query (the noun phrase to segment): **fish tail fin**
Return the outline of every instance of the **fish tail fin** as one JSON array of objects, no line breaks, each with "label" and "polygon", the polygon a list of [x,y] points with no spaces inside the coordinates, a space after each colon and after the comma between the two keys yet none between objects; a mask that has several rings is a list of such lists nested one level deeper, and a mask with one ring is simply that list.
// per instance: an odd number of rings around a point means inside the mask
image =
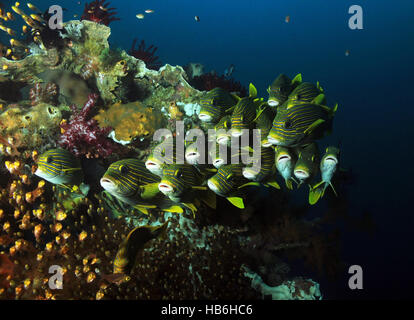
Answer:
[{"label": "fish tail fin", "polygon": [[243,209],[245,208],[243,199],[239,197],[227,197],[227,200],[232,204],[238,208]]},{"label": "fish tail fin", "polygon": [[201,199],[207,206],[213,209],[216,209],[216,202],[217,200],[216,195],[213,191],[209,190],[208,190],[202,194]]},{"label": "fish tail fin", "polygon": [[293,187],[292,180],[290,179],[286,180],[285,179],[286,186],[289,190],[293,190]]},{"label": "fish tail fin", "polygon": [[182,203],[182,205],[191,210],[191,211],[193,215],[193,217],[195,217],[195,213],[196,213],[198,209],[197,208],[193,203]]},{"label": "fish tail fin", "polygon": [[309,204],[313,205],[317,203],[321,197],[323,197],[324,190],[323,186],[320,186],[316,188],[315,187],[311,187],[309,193]]}]

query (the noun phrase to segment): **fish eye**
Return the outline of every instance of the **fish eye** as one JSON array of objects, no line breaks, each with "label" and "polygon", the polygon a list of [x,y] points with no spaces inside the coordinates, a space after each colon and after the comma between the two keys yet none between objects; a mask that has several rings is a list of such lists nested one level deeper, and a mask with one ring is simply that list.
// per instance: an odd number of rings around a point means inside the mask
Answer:
[{"label": "fish eye", "polygon": [[48,163],[51,163],[53,160],[52,156],[48,156],[46,159],[47,164]]},{"label": "fish eye", "polygon": [[284,126],[287,130],[288,129],[290,128],[292,124],[290,120],[289,120],[285,122]]},{"label": "fish eye", "polygon": [[127,174],[129,170],[129,168],[125,165],[121,165],[119,168],[119,170],[121,173],[122,174]]}]

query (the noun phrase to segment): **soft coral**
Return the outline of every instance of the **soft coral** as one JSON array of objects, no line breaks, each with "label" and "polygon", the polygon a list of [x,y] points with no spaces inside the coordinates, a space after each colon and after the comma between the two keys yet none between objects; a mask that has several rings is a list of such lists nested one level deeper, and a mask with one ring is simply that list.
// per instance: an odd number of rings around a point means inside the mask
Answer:
[{"label": "soft coral", "polygon": [[71,108],[74,114],[68,123],[64,120],[60,125],[63,133],[58,141],[59,145],[67,149],[77,156],[85,155],[88,158],[107,157],[112,154],[117,147],[114,143],[110,141],[107,137],[112,128],[108,127],[104,128],[100,128],[97,121],[94,119],[88,119],[91,112],[98,98],[98,94],[90,94],[86,103],[80,112],[78,111],[76,106],[72,104]]}]

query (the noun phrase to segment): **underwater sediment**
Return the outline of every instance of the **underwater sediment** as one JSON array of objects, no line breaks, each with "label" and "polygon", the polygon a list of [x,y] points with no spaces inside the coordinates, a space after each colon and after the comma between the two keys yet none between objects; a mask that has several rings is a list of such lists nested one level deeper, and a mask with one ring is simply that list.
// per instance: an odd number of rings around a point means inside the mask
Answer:
[{"label": "underwater sediment", "polygon": [[[182,121],[185,129],[218,129],[219,124],[226,128],[227,118],[235,136],[239,125],[241,129],[261,128],[265,133],[260,141],[269,147],[276,138],[279,119],[275,110],[269,110],[252,85],[249,96],[241,98],[236,95],[199,91],[190,85],[188,76],[182,67],[167,64],[156,70],[147,67],[144,62],[122,51],[110,49],[108,42],[110,27],[91,21],[67,21],[57,41],[44,44],[45,38],[26,45],[30,52],[20,59],[0,58],[0,162],[0,299],[318,299],[322,297],[318,282],[291,272],[289,261],[300,259],[323,273],[335,264],[335,241],[319,231],[318,221],[308,221],[291,207],[286,195],[292,187],[293,176],[285,175],[286,189],[275,181],[275,154],[287,155],[316,163],[314,149],[294,151],[296,147],[303,148],[302,140],[295,140],[292,145],[271,147],[269,172],[254,172],[253,178],[241,167],[209,167],[206,172],[202,165],[185,163],[161,166],[160,171],[142,171],[152,158],[158,144],[151,139],[156,129],[167,128],[176,139],[177,121]],[[226,108],[218,112],[215,124],[200,115],[208,103],[217,98]],[[223,173],[234,189],[247,185],[247,193],[229,192],[224,194],[215,183]],[[49,284],[51,266],[58,266],[63,274],[61,290],[52,290]],[[307,103],[309,110],[318,109],[324,98],[318,90]],[[318,139],[320,124],[311,122],[313,135],[306,135],[307,142]],[[322,196],[324,191],[314,191],[310,197],[314,203]],[[284,114],[288,114],[291,106],[298,107],[291,98]],[[306,89],[296,100],[301,100],[310,90]],[[162,225],[163,232],[155,232]],[[134,189],[128,194],[125,189]]]}]

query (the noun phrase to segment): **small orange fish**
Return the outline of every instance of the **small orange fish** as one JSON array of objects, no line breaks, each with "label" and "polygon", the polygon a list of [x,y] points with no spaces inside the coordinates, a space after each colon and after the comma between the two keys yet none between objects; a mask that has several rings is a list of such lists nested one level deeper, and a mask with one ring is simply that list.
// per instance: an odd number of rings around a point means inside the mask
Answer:
[{"label": "small orange fish", "polygon": [[289,15],[285,17],[285,22],[288,23],[290,22],[290,16]]}]

